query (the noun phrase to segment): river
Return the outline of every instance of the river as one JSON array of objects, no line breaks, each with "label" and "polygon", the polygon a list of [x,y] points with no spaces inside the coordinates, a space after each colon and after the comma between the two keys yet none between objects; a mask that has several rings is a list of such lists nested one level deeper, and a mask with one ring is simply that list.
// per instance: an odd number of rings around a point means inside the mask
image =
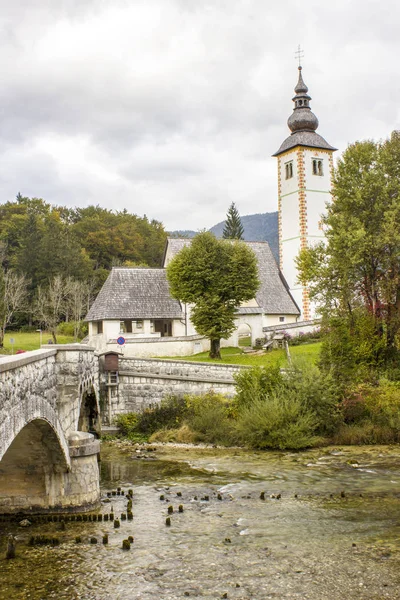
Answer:
[{"label": "river", "polygon": [[[221,599],[300,599],[309,600],[358,599],[367,600],[400,599],[400,447],[359,447],[325,448],[298,453],[252,452],[233,449],[225,450],[162,446],[139,447],[102,445],[101,480],[102,492],[101,519],[112,511],[116,517],[126,512],[128,490],[133,489],[133,520],[120,520],[120,528],[114,528],[113,521],[44,523],[22,528],[15,523],[0,523],[0,598],[6,600],[123,600]],[[5,537],[10,531],[18,536],[17,559],[4,560]],[[29,537],[40,535],[59,538],[60,545],[28,545]],[[129,550],[123,550],[121,542],[129,536],[135,538]],[[102,538],[108,532],[109,544],[103,545]],[[125,495],[116,495],[118,486]],[[90,543],[90,537],[96,537],[97,543]],[[172,525],[165,525],[169,515]]]}]

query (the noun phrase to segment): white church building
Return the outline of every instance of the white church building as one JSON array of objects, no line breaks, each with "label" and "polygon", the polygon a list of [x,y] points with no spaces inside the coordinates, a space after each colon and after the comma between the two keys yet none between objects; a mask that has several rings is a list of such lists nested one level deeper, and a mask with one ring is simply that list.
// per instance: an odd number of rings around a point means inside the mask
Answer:
[{"label": "white church building", "polygon": [[[256,255],[261,285],[254,299],[236,308],[236,329],[228,340],[221,340],[221,346],[238,346],[240,337],[247,334],[254,345],[256,339],[264,337],[266,328],[291,327],[297,322],[309,323],[315,316],[315,308],[309,301],[308,290],[298,283],[295,259],[301,249],[323,239],[321,219],[331,198],[331,186],[333,171],[333,153],[336,149],[317,133],[318,119],[311,111],[309,104],[311,99],[302,77],[302,67],[299,65],[299,76],[295,91],[293,112],[287,121],[291,132],[274,155],[278,162],[278,194],[279,268],[267,242],[245,242]],[[190,239],[168,238],[161,269],[114,267],[87,315],[89,330],[88,343],[100,351],[116,351],[120,349],[118,342],[123,343],[123,355],[143,357],[192,355],[209,349],[209,340],[197,334],[190,318],[190,307],[171,297],[165,269],[171,259],[185,246],[192,243]]]}]

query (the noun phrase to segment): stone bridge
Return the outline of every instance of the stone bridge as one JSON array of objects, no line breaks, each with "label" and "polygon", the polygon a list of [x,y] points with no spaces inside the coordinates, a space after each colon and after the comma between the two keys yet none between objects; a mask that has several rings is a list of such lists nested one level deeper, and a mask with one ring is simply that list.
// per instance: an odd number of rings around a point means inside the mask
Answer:
[{"label": "stone bridge", "polygon": [[94,349],[84,345],[73,344],[51,346],[16,356],[0,358],[0,514],[17,513],[89,510],[97,506],[99,499],[99,473],[98,464],[99,442],[95,435],[100,429],[98,357],[94,355]]}]

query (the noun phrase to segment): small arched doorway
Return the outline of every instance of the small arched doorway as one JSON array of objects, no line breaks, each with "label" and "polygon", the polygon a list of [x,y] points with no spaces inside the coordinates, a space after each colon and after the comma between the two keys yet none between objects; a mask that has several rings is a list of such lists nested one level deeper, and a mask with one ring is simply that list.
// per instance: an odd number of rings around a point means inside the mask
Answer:
[{"label": "small arched doorway", "polygon": [[83,392],[80,408],[80,411],[78,423],[78,431],[93,433],[96,437],[100,436],[101,430],[101,426],[98,401],[93,387],[90,390]]},{"label": "small arched doorway", "polygon": [[251,347],[252,345],[252,330],[250,326],[250,325],[243,323],[239,325],[238,330],[238,343],[239,347]]}]

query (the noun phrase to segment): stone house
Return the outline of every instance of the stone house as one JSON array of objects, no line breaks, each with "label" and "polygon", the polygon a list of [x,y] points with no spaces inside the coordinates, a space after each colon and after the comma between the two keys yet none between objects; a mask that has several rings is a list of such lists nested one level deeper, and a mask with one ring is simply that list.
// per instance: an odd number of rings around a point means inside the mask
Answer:
[{"label": "stone house", "polygon": [[[186,245],[191,243],[190,239],[168,238],[161,269],[114,267],[86,317],[89,327],[89,343],[101,351],[118,349],[117,338],[124,337],[123,352],[125,356],[147,357],[162,356],[166,357],[191,355],[209,349],[209,341],[197,333],[190,319],[190,306],[181,303],[170,296],[165,267],[174,256]],[[238,346],[241,337],[248,336],[253,344],[256,338],[263,338],[263,327],[285,323],[295,323],[300,312],[289,292],[286,282],[281,274],[267,242],[246,242],[256,255],[261,285],[254,299],[238,307],[236,317],[236,329],[228,340],[221,340],[221,346]]]}]

